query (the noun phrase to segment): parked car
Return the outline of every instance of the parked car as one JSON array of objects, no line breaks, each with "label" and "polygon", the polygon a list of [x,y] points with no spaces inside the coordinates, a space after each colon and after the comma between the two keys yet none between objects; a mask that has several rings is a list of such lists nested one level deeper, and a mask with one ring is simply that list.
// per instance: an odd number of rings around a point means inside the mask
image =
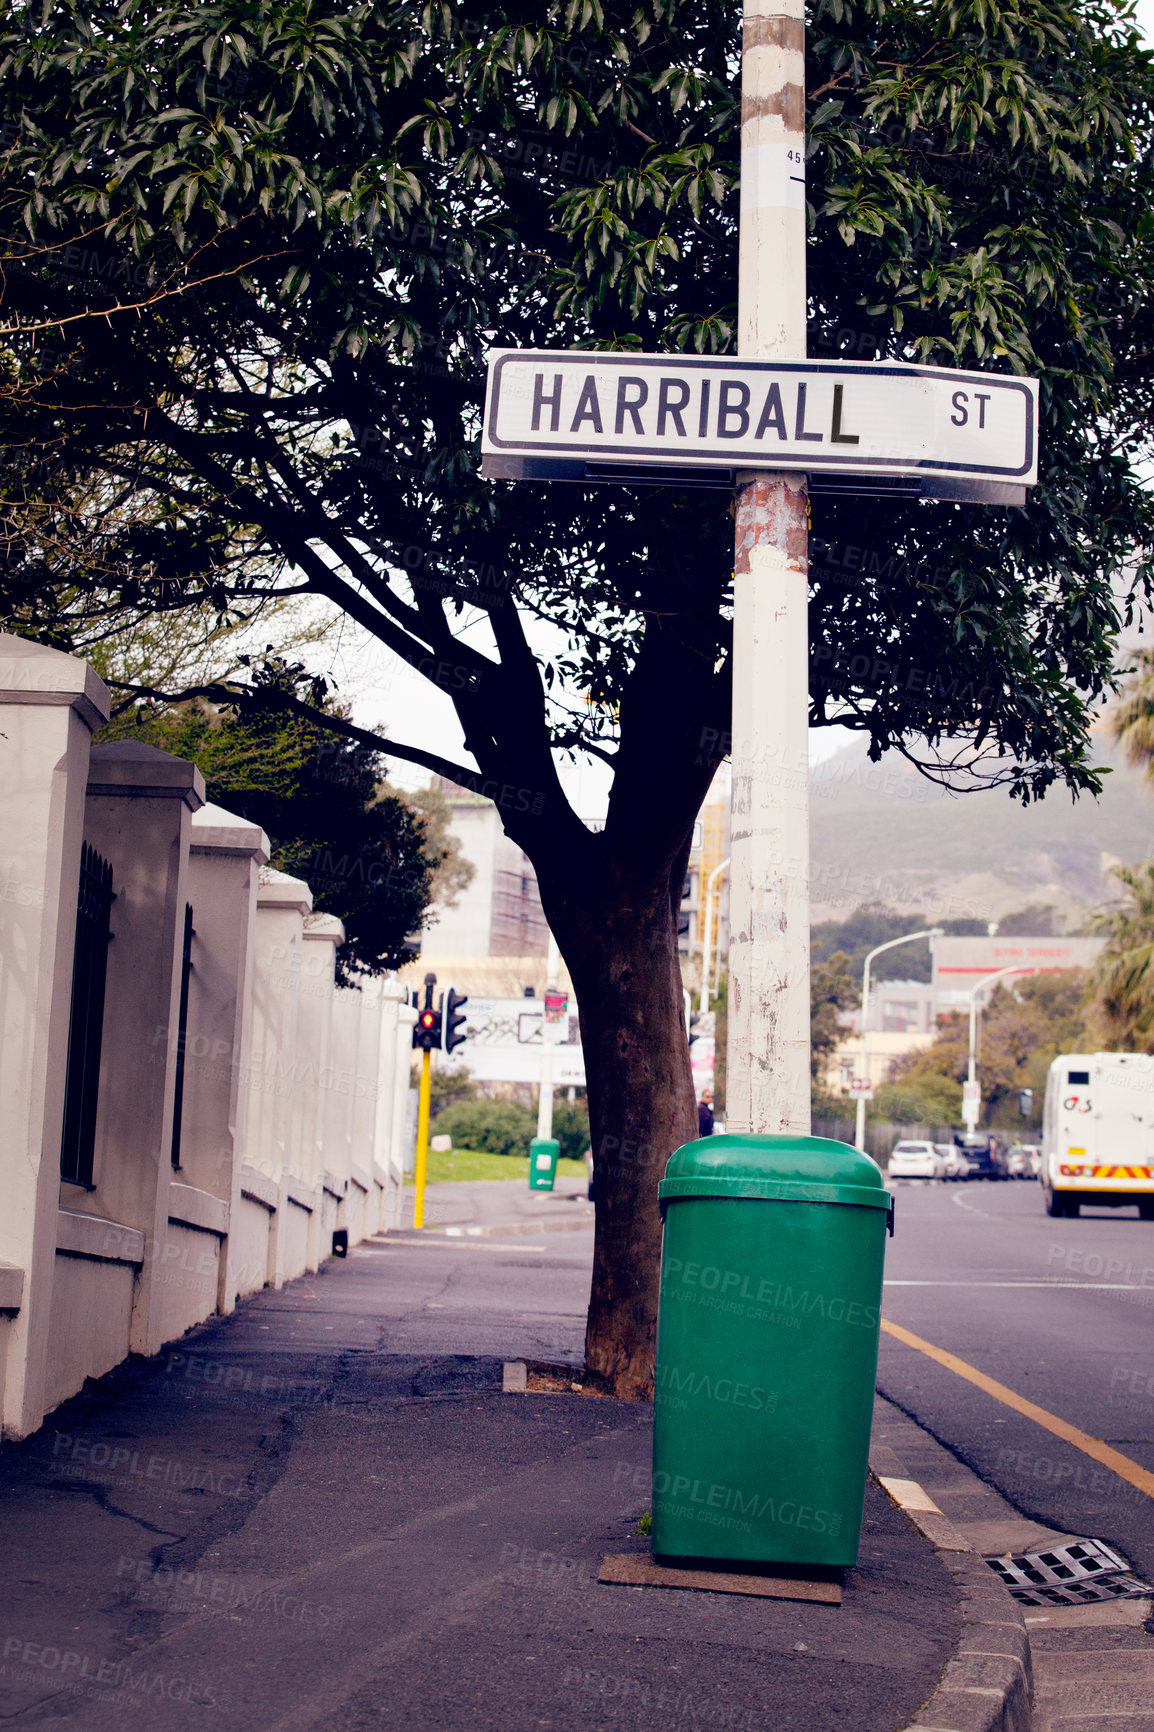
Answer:
[{"label": "parked car", "polygon": [[1006,1177],[1004,1152],[996,1137],[988,1133],[956,1133],[955,1143],[968,1164],[970,1178],[1002,1179]]},{"label": "parked car", "polygon": [[910,1140],[897,1141],[889,1157],[888,1173],[891,1178],[922,1178],[935,1179],[943,1176],[944,1168],[942,1159],[932,1141]]},{"label": "parked car", "polygon": [[943,1165],[943,1177],[951,1182],[969,1178],[969,1165],[959,1148],[953,1143],[934,1145]]},{"label": "parked car", "polygon": [[1006,1177],[1010,1179],[1027,1180],[1036,1178],[1036,1170],[1031,1161],[1031,1151],[1028,1145],[1016,1143],[1007,1150],[1005,1158]]}]

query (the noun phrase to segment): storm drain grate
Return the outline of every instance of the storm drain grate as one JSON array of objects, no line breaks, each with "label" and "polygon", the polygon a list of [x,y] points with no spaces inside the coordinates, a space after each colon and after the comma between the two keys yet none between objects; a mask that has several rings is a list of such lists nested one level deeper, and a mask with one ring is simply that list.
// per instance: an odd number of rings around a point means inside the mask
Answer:
[{"label": "storm drain grate", "polygon": [[1081,1539],[1042,1551],[985,1558],[986,1563],[998,1574],[1016,1600],[1025,1605],[1060,1605],[1079,1604],[1154,1594],[1154,1588],[1133,1574],[1122,1557],[1100,1541]]}]

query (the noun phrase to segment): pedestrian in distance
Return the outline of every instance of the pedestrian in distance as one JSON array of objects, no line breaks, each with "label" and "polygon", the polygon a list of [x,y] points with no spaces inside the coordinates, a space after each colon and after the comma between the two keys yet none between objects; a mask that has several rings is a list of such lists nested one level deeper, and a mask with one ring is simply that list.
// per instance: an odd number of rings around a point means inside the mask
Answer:
[{"label": "pedestrian in distance", "polygon": [[714,1120],[713,1110],[713,1091],[707,1087],[703,1092],[698,1105],[698,1118],[699,1138],[713,1135]]}]

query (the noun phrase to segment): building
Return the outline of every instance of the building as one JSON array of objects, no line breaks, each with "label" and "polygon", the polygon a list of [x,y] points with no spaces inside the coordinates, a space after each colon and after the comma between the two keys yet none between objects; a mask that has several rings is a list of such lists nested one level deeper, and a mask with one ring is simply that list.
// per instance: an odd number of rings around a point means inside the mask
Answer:
[{"label": "building", "polygon": [[[937,1018],[954,1011],[968,1012],[972,987],[996,971],[1017,969],[1024,975],[1090,967],[1099,957],[1105,940],[1085,937],[963,937],[945,936],[935,941],[933,956],[933,990]],[[1012,982],[1014,975],[1008,972],[1004,979]],[[989,991],[998,983],[991,981]]]},{"label": "building", "polygon": [[474,877],[452,906],[436,905],[436,921],[422,933],[421,955],[486,958],[545,957],[548,945],[548,933],[534,869],[522,849],[505,835],[499,809],[492,801],[441,778],[434,783],[447,798],[451,809],[451,829],[464,857],[474,866]]},{"label": "building", "polygon": [[[889,1034],[933,1034],[937,1021],[936,998],[932,982],[904,980],[871,979],[869,1030]],[[862,1021],[860,1009],[846,1014],[844,1024],[855,1036],[861,1032]]]},{"label": "building", "polygon": [[826,1067],[824,1080],[826,1088],[834,1092],[847,1092],[850,1079],[867,1074],[875,1089],[888,1079],[890,1064],[912,1051],[922,1050],[932,1044],[935,1034],[923,1032],[889,1032],[878,1030],[870,1033],[864,1040],[860,1034],[848,1036],[840,1042],[830,1055]]}]

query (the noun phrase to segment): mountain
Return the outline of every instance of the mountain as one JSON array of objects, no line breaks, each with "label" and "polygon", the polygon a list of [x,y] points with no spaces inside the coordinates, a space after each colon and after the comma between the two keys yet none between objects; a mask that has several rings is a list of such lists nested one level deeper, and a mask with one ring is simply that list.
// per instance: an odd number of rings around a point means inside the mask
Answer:
[{"label": "mountain", "polygon": [[870,764],[865,743],[857,740],[813,769],[811,776],[811,892],[814,920],[840,919],[861,903],[874,901],[934,918],[965,916],[993,922],[1028,903],[1047,903],[1056,910],[1056,929],[1076,929],[1089,909],[1112,896],[1113,884],[1106,869],[1118,860],[1128,863],[1154,854],[1154,781],[1126,765],[1114,743],[1095,733],[1094,763],[1109,770],[1101,797],[1075,800],[1059,788],[1026,809],[999,789],[952,795],[929,783],[896,752]]}]

